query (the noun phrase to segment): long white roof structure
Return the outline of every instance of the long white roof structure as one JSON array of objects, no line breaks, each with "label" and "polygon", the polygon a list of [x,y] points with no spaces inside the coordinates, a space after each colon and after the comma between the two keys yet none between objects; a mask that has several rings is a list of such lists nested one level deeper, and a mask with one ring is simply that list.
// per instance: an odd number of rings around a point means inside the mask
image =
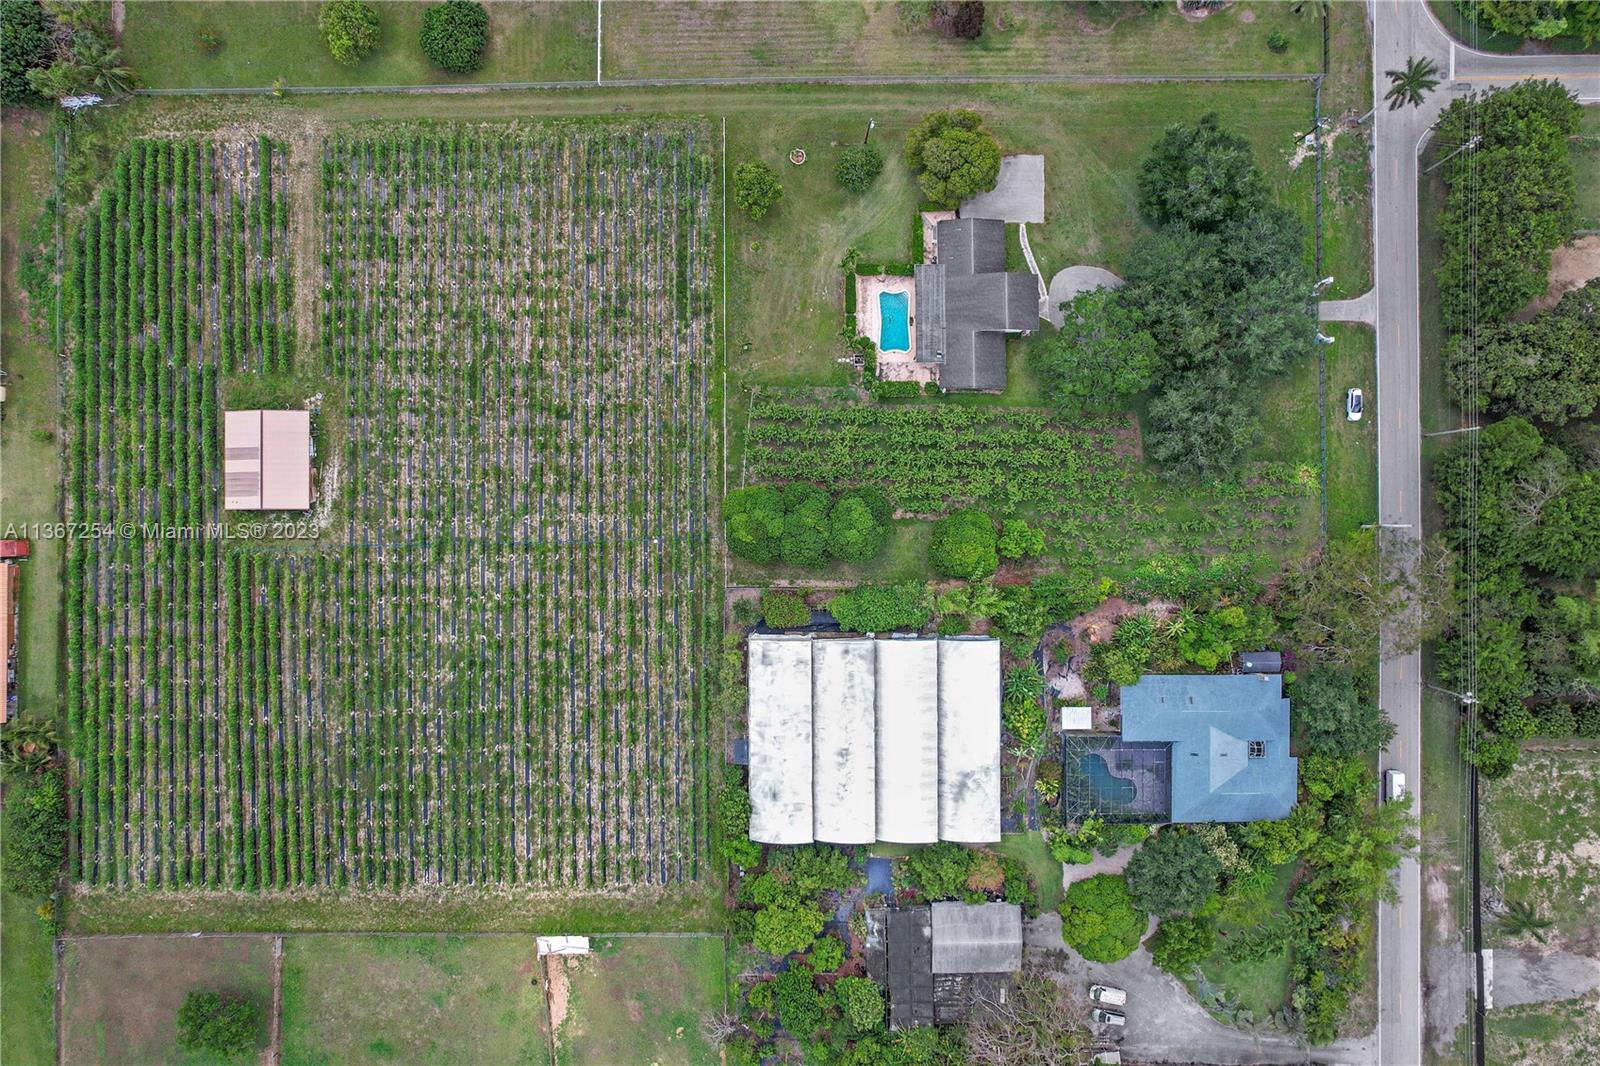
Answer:
[{"label": "long white roof structure", "polygon": [[867,639],[814,641],[813,648],[813,787],[814,805],[813,830],[815,839],[838,844],[870,844],[876,840],[874,815],[876,766],[874,743],[874,641]]},{"label": "long white roof structure", "polygon": [[938,646],[938,822],[939,838],[959,842],[985,842],[998,839],[1000,831],[1000,688],[996,681],[1000,674],[999,643],[992,639],[940,639]]},{"label": "long white roof structure", "polygon": [[771,636],[749,641],[750,706],[762,709],[759,715],[752,712],[750,724],[750,788],[752,808],[750,838],[771,844],[801,844],[813,842],[812,755],[812,642],[807,636]]},{"label": "long white roof structure", "polygon": [[877,805],[877,833],[880,840],[904,844],[926,844],[938,841],[938,671],[937,640],[892,638],[879,642],[876,747],[878,763]]},{"label": "long white roof structure", "polygon": [[974,843],[1000,840],[1000,659],[998,642],[990,638],[813,638],[808,635],[757,635],[749,640],[751,839],[773,844],[893,842],[918,845],[944,840]]}]

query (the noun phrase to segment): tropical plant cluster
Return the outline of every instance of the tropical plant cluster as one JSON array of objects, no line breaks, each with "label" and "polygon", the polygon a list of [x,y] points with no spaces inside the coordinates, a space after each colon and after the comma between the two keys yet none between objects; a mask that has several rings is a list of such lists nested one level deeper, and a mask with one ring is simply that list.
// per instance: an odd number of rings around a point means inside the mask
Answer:
[{"label": "tropical plant cluster", "polygon": [[126,65],[116,44],[108,4],[82,2],[54,2],[44,5],[36,0],[0,0],[0,101],[7,105],[38,104],[80,94],[120,95],[134,88],[138,80],[134,71]]},{"label": "tropical plant cluster", "polygon": [[1582,108],[1566,89],[1555,81],[1528,81],[1452,100],[1435,126],[1435,144],[1474,146],[1442,161],[1446,195],[1440,218],[1443,249],[1437,271],[1443,321],[1452,334],[1466,332],[1470,324],[1498,324],[1545,292],[1553,249],[1570,239],[1577,217],[1575,173],[1568,140],[1580,131]]},{"label": "tropical plant cluster", "polygon": [[1454,0],[1454,5],[1467,20],[1480,24],[1496,34],[1544,40],[1565,36],[1575,37],[1588,49],[1600,42],[1600,8],[1583,0]]},{"label": "tropical plant cluster", "polygon": [[907,858],[895,863],[894,881],[897,897],[903,904],[951,900],[974,903],[996,900],[1021,905],[1029,916],[1037,915],[1037,891],[1030,874],[1019,860],[982,848],[970,848],[947,841],[915,849]]},{"label": "tropical plant cluster", "polygon": [[1036,409],[935,404],[899,406],[790,400],[767,394],[753,400],[744,461],[745,480],[770,484],[809,480],[837,493],[866,485],[880,488],[901,511],[935,518],[969,505],[1002,515],[1028,514],[1028,525],[1044,535],[1044,553],[1076,568],[1098,569],[1157,554],[1243,552],[1290,541],[1315,483],[1288,464],[1248,463],[1209,482],[1204,500],[1190,499],[1175,486],[1145,471],[1135,458],[1135,430],[1130,416],[1086,416]]},{"label": "tropical plant cluster", "polygon": [[1483,428],[1474,444],[1460,444],[1436,461],[1432,475],[1443,514],[1445,538],[1463,552],[1474,541],[1476,584],[1463,592],[1477,600],[1475,646],[1461,622],[1452,625],[1440,642],[1439,667],[1443,683],[1457,692],[1471,691],[1476,699],[1477,729],[1463,731],[1462,742],[1468,756],[1490,777],[1504,777],[1514,766],[1519,742],[1535,734],[1600,736],[1600,589],[1600,467],[1592,429],[1551,440],[1521,417],[1512,416]]},{"label": "tropical plant cluster", "polygon": [[710,141],[697,125],[624,125],[462,132],[450,128],[326,142],[319,165],[325,242],[318,342],[309,356],[293,348],[287,281],[280,145],[141,141],[122,159],[77,240],[68,280],[73,317],[68,514],[77,522],[147,521],[186,529],[220,519],[220,393],[293,383],[284,372],[315,364],[328,378],[320,420],[331,424],[322,474],[339,476],[332,532],[296,545],[150,536],[75,541],[66,560],[69,729],[75,740],[78,878],[96,886],[397,888],[418,883],[632,885],[694,879],[710,856],[710,758],[702,727],[715,693],[709,498],[713,429],[703,416],[710,354]]},{"label": "tropical plant cluster", "polygon": [[887,539],[893,512],[887,497],[873,486],[847,490],[834,499],[826,491],[810,483],[797,481],[778,487],[763,484],[751,485],[728,492],[723,508],[728,548],[733,554],[762,564],[781,560],[792,566],[815,567],[831,561],[858,563],[876,559]]},{"label": "tropical plant cluster", "polygon": [[446,0],[424,11],[419,39],[422,51],[434,64],[454,74],[468,74],[480,68],[488,37],[488,14],[483,4],[470,0]]},{"label": "tropical plant cluster", "polygon": [[760,603],[763,621],[769,629],[780,630],[802,628],[811,621],[811,611],[803,594],[797,592],[769,589],[763,592]]}]

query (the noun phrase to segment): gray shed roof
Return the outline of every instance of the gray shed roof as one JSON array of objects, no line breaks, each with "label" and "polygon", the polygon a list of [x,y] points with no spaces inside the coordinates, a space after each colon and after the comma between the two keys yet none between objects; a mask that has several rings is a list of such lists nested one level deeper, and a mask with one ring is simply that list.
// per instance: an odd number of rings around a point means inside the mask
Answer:
[{"label": "gray shed roof", "polygon": [[979,218],[940,221],[936,228],[937,262],[916,266],[916,361],[940,365],[940,384],[949,389],[1003,390],[1006,380],[1004,333],[1034,330],[1040,322],[1037,280],[1029,272],[1005,272],[1005,226],[1000,220]]},{"label": "gray shed roof", "polygon": [[1282,659],[1280,653],[1271,651],[1242,652],[1239,658],[1241,671],[1248,673],[1280,673],[1282,669]]},{"label": "gray shed roof", "polygon": [[932,923],[932,968],[934,973],[1009,973],[1020,969],[1022,961],[1022,914],[1019,905],[997,902],[969,904],[953,902],[936,902],[931,905]]},{"label": "gray shed roof", "polygon": [[930,962],[930,923],[928,910],[922,908],[889,911],[887,917],[886,955],[889,1001],[890,1028],[898,1030],[921,1025],[932,1025],[934,1020],[933,978]]}]

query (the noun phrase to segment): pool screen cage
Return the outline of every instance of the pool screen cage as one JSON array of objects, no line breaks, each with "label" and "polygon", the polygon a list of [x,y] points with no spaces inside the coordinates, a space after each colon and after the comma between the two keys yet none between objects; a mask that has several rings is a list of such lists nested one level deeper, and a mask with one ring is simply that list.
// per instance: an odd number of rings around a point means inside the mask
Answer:
[{"label": "pool screen cage", "polygon": [[[1062,736],[1063,779],[1060,808],[1064,821],[1071,825],[1092,814],[1110,823],[1159,823],[1170,820],[1171,782],[1171,747],[1169,743],[1126,742],[1117,737],[1072,735]],[[1118,791],[1132,785],[1132,796],[1128,800],[1119,797],[1084,767],[1087,756],[1099,756],[1112,779],[1120,779]]]}]

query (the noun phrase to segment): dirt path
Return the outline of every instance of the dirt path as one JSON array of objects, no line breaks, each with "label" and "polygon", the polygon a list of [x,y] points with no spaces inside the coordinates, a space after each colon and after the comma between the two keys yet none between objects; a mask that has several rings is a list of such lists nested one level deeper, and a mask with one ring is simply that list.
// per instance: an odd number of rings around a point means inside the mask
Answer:
[{"label": "dirt path", "polygon": [[277,1066],[281,1061],[282,976],[283,968],[283,938],[279,936],[273,938],[272,957],[272,1000],[269,1043],[265,1058],[266,1066]]},{"label": "dirt path", "polygon": [[549,1025],[551,1063],[558,1062],[558,1031],[566,1016],[569,999],[569,987],[562,958],[552,955],[543,957],[539,962],[543,970]]}]

